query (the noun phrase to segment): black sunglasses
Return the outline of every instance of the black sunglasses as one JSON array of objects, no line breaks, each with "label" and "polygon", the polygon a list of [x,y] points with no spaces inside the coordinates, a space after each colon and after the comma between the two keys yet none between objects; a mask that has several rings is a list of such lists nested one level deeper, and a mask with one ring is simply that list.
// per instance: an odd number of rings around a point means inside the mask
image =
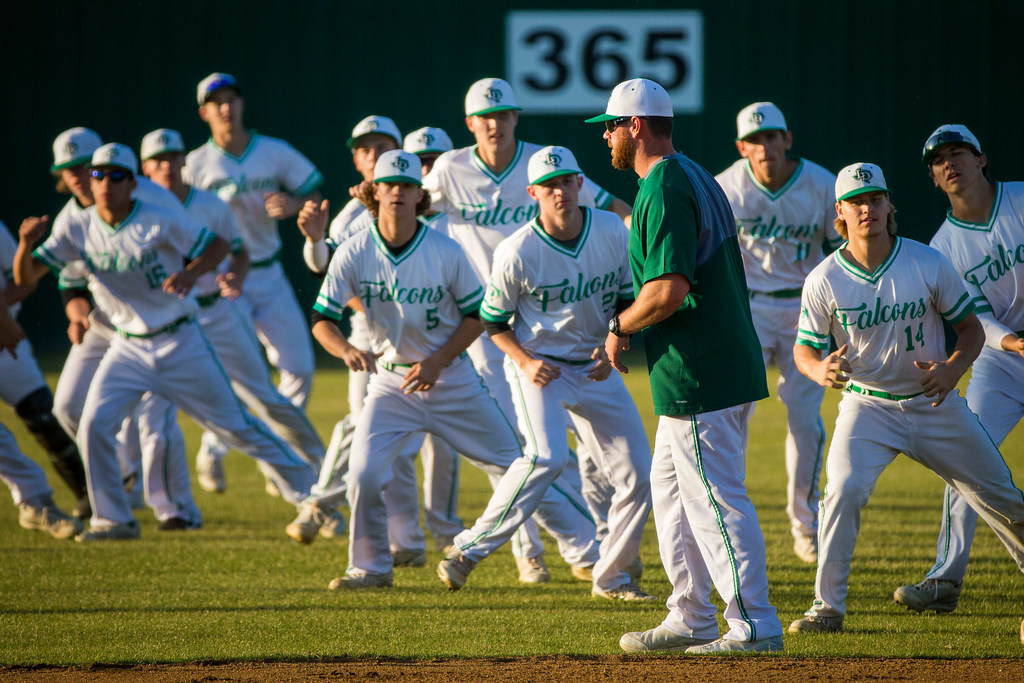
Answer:
[{"label": "black sunglasses", "polygon": [[132,176],[129,172],[122,170],[114,170],[108,171],[96,170],[92,170],[90,174],[92,178],[102,182],[106,177],[112,182],[121,182],[126,180]]}]

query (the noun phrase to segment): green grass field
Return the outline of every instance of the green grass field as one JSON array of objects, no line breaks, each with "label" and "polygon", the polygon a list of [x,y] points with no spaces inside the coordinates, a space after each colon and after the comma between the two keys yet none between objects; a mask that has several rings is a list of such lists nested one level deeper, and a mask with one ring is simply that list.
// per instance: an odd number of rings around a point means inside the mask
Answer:
[{"label": "green grass field", "polygon": [[[347,541],[320,539],[306,548],[285,537],[284,527],[296,515],[292,506],[264,494],[262,477],[251,460],[233,452],[226,461],[229,487],[225,494],[195,493],[205,516],[205,528],[192,533],[160,533],[149,511],[140,511],[141,541],[83,545],[20,529],[15,506],[4,503],[0,519],[0,665],[119,663],[245,660],[312,660],[350,656],[413,658],[619,653],[618,640],[623,631],[652,628],[664,617],[665,606],[616,604],[590,598],[588,586],[573,579],[549,538],[550,584],[529,587],[516,583],[513,556],[506,548],[480,565],[463,591],[449,594],[434,574],[439,554],[431,551],[428,567],[396,570],[395,588],[338,593],[326,590],[330,579],[343,573],[347,557]],[[902,456],[884,473],[866,510],[853,566],[845,634],[786,637],[786,656],[950,657],[1024,657],[1017,630],[1024,613],[1024,579],[990,530],[980,527],[959,608],[952,615],[918,615],[891,602],[895,586],[919,580],[933,560],[942,482],[917,464]],[[747,483],[766,538],[771,599],[785,625],[802,614],[813,598],[814,569],[794,557],[784,509],[783,412],[780,402],[770,398],[759,405],[750,436]],[[345,372],[333,366],[318,373],[309,414],[325,438],[345,408]],[[467,522],[482,510],[490,491],[483,474],[465,462],[460,512]],[[660,567],[653,521],[649,520],[642,553],[647,570],[641,585],[665,599],[670,587]],[[645,373],[638,367],[627,379],[652,438],[655,422]],[[45,458],[8,406],[1,406],[0,420],[14,431],[24,451],[41,463]],[[1024,430],[1018,429],[1004,444],[1004,456],[1020,482],[1024,477]],[[182,417],[192,461],[200,436],[193,422]],[[829,391],[823,408],[830,431],[840,393]],[[70,508],[70,496],[45,464],[59,504]]]}]

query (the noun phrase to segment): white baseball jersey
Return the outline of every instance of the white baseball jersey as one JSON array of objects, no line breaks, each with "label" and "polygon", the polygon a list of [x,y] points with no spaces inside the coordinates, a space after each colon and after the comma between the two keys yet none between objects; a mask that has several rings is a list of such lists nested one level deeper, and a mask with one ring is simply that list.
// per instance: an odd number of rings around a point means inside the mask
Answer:
[{"label": "white baseball jersey", "polygon": [[827,351],[829,334],[834,337],[837,345],[850,344],[846,355],[851,367],[850,378],[863,389],[899,396],[918,395],[922,390],[919,381],[923,371],[915,367],[914,362],[946,359],[942,318],[955,325],[974,310],[961,279],[947,260],[934,249],[908,239],[895,237],[891,252],[874,273],[868,274],[844,258],[841,251],[834,252],[812,271],[804,285],[797,343]]},{"label": "white baseball jersey", "polygon": [[481,319],[494,322],[510,322],[517,339],[525,349],[559,359],[574,361],[588,361],[595,347],[603,345],[607,334],[607,321],[611,318],[620,299],[633,300],[633,291],[627,253],[628,231],[618,216],[610,212],[586,208],[583,212],[583,225],[576,244],[571,247],[554,239],[545,232],[538,219],[532,220],[500,244],[495,252],[490,281],[481,311]]},{"label": "white baseball jersey", "polygon": [[65,223],[62,229],[56,229],[32,254],[57,273],[68,263],[79,260],[84,261],[89,271],[111,294],[110,298],[96,301],[97,305],[112,307],[104,311],[120,332],[132,335],[148,335],[196,312],[198,307],[193,296],[182,298],[163,292],[162,285],[166,277],[183,269],[183,257],[190,260],[198,257],[216,236],[210,231],[187,218],[163,207],[136,200],[129,216],[116,227],[109,225],[100,218],[94,206],[87,211],[88,222]]},{"label": "white baseball jersey", "polygon": [[797,167],[788,182],[776,192],[772,192],[756,180],[747,159],[740,159],[715,177],[726,193],[734,214],[748,288],[752,291],[765,292],[800,288],[808,274],[824,257],[823,247],[837,248],[843,241],[834,228],[835,210],[835,175],[811,161],[800,159]]},{"label": "white baseball jersey", "polygon": [[253,133],[247,149],[237,158],[215,144],[211,138],[206,144],[188,153],[184,175],[189,184],[215,193],[231,207],[246,246],[254,263],[275,258],[282,246],[276,220],[267,216],[263,195],[284,190],[296,196],[304,196],[316,190],[323,182],[322,175],[308,159],[285,141]]},{"label": "white baseball jersey", "polygon": [[367,208],[359,199],[351,198],[329,225],[328,237],[335,246],[341,242],[349,235],[359,229],[367,227],[373,220],[372,215]]},{"label": "white baseball jersey", "polygon": [[346,302],[354,297],[360,298],[366,314],[372,351],[381,354],[381,363],[412,364],[428,357],[449,340],[465,315],[478,309],[483,297],[483,288],[459,246],[443,235],[420,222],[413,240],[396,256],[384,243],[375,224],[345,241],[334,255],[313,309],[332,319],[340,319]]},{"label": "white baseball jersey", "polygon": [[[957,272],[963,277],[979,316],[986,328],[986,344],[1001,351],[1000,339],[1008,334],[1024,332],[1024,200],[1024,182],[997,183],[996,195],[988,222],[984,224],[966,222],[955,218],[950,212],[930,243],[952,262]],[[991,315],[997,324],[993,324],[987,314]]]},{"label": "white baseball jersey", "polygon": [[[238,253],[242,247],[242,240],[233,214],[227,204],[213,193],[190,187],[189,192],[182,204],[189,217],[195,222],[205,227],[217,236],[228,242],[233,253]],[[226,272],[230,266],[229,259],[224,259],[215,270],[205,273],[198,278],[193,290],[197,297],[219,292],[219,286],[216,281],[216,272]]]},{"label": "white baseball jersey", "polygon": [[[529,157],[544,146],[518,141],[514,159],[499,175],[495,175],[478,156],[476,145],[447,152],[440,156],[423,182],[424,189],[430,193],[432,210],[447,213],[449,220],[449,235],[463,247],[481,281],[489,279],[492,254],[500,242],[539,214],[539,208],[527,192],[528,180],[527,169]],[[580,205],[606,208],[615,198],[586,178],[579,199]]]}]

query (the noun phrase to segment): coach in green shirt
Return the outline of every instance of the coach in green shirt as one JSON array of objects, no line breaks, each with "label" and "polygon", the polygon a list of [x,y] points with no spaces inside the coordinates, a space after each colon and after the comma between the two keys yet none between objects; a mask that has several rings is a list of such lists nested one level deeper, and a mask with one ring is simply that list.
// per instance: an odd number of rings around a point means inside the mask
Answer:
[{"label": "coach in green shirt", "polygon": [[[673,115],[670,97],[656,82],[637,78],[618,84],[611,94],[606,112],[587,121],[604,122],[614,168],[635,171],[641,180],[632,216],[629,252],[636,302],[610,321],[606,350],[615,368],[627,373],[620,357],[633,333],[642,333],[648,360],[655,410],[660,416],[651,475],[652,495],[662,560],[673,586],[667,618],[654,629],[624,634],[619,645],[626,651],[686,652],[696,654],[737,651],[777,651],[783,648],[781,623],[769,602],[763,537],[744,485],[747,419],[753,402],[768,395],[760,347],[751,319],[735,224],[727,198],[711,174],[673,148],[671,137]],[[724,601],[729,630],[720,638],[710,595],[712,583]]]}]

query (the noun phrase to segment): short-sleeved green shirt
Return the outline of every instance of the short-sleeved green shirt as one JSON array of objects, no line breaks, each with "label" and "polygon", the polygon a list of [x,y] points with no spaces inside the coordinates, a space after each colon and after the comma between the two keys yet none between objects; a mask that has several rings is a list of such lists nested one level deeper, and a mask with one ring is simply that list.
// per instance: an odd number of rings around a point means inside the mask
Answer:
[{"label": "short-sleeved green shirt", "polygon": [[629,255],[636,295],[647,281],[671,273],[681,274],[691,282],[691,289],[680,309],[666,319],[642,331],[649,369],[655,412],[661,415],[681,415],[715,411],[768,397],[768,391],[760,344],[753,326],[735,223],[727,198],[711,174],[680,153],[665,157],[641,180],[632,215]]}]

